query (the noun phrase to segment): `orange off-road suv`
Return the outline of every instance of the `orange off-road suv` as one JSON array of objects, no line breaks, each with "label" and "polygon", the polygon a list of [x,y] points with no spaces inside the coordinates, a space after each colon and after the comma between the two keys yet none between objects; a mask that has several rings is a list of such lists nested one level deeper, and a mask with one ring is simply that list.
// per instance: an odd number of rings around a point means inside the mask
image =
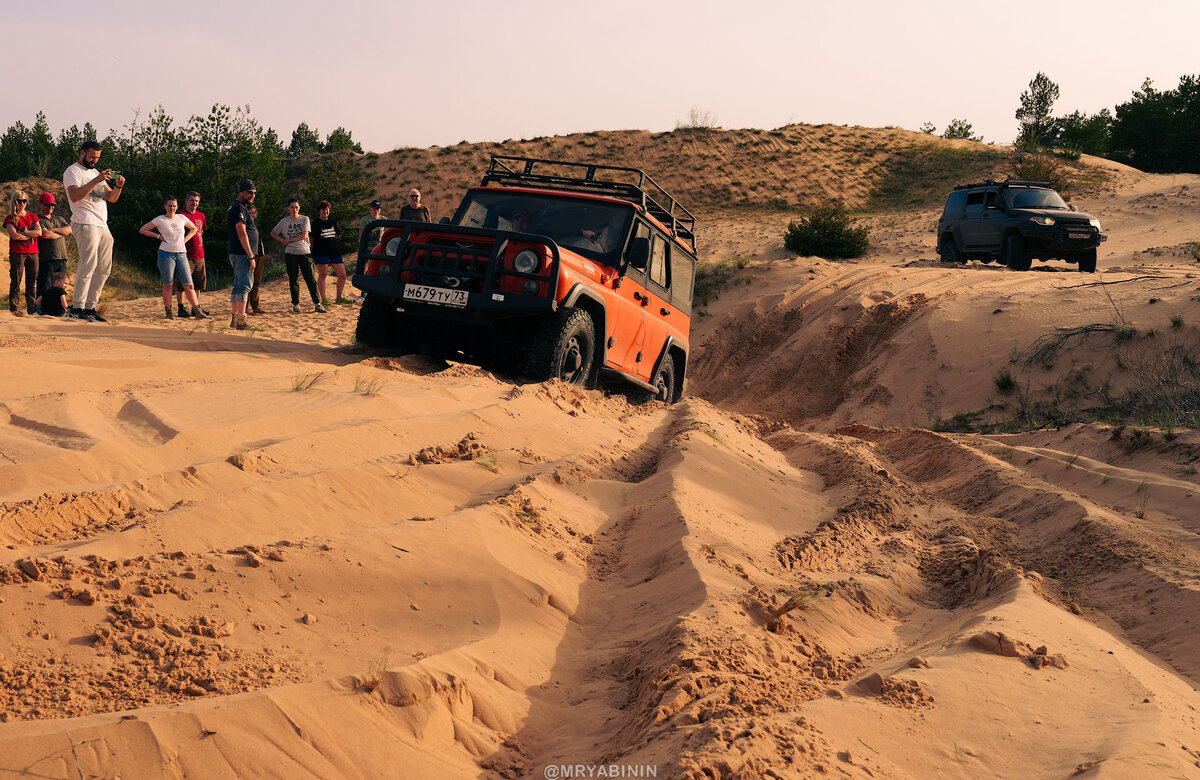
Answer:
[{"label": "orange off-road suv", "polygon": [[[439,224],[394,220],[373,220],[364,231],[353,284],[366,295],[355,331],[359,343],[404,354],[420,352],[525,375],[537,381],[556,377],[579,386],[592,384],[603,374],[618,377],[669,403],[681,397],[686,373],[695,267],[694,216],[639,169],[506,156],[493,156],[480,186],[467,192],[454,217]],[[367,247],[366,238],[376,226],[383,228],[379,245]]]}]

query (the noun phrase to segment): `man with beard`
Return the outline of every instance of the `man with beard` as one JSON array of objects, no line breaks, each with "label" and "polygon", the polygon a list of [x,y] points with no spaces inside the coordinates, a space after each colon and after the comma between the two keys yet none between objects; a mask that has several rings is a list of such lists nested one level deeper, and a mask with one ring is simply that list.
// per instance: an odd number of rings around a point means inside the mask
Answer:
[{"label": "man with beard", "polygon": [[231,327],[241,331],[246,329],[246,311],[248,295],[252,285],[252,278],[256,249],[261,245],[256,224],[250,215],[249,208],[256,195],[256,186],[250,178],[240,180],[237,198],[231,203],[227,213],[227,231],[229,258],[234,271],[234,278],[231,290],[231,304],[232,312]]},{"label": "man with beard", "polygon": [[112,175],[111,169],[95,170],[102,153],[99,142],[88,140],[81,145],[79,160],[66,169],[63,180],[72,213],[71,228],[79,253],[79,263],[76,275],[71,315],[89,321],[107,322],[96,310],[103,288],[111,272],[112,262],[113,238],[107,224],[107,205],[118,201],[126,179],[118,173],[110,186],[108,182]]}]

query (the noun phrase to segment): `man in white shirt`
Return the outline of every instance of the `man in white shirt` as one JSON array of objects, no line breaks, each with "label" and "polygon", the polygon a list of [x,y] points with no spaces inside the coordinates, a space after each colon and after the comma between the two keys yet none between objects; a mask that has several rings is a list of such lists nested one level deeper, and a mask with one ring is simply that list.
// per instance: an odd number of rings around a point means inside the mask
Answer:
[{"label": "man in white shirt", "polygon": [[74,284],[74,300],[70,310],[72,316],[89,321],[107,322],[96,310],[102,290],[111,272],[112,262],[113,238],[107,224],[107,204],[118,201],[126,178],[118,174],[110,185],[108,181],[112,173],[110,169],[95,170],[101,155],[101,145],[95,141],[86,141],[81,145],[79,161],[66,168],[63,179],[71,210],[71,228],[79,253],[79,263]]}]

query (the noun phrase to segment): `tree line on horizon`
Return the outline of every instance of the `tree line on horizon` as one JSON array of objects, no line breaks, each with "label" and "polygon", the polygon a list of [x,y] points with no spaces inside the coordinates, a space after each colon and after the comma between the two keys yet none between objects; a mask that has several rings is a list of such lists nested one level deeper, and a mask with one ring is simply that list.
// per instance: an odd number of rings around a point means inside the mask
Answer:
[{"label": "tree line on horizon", "polygon": [[[373,196],[373,186],[359,172],[349,153],[363,153],[350,131],[339,126],[322,140],[318,131],[302,121],[292,134],[289,145],[283,145],[275,131],[254,119],[248,106],[233,108],[217,103],[206,116],[194,116],[179,124],[160,106],[144,117],[139,110],[127,125],[100,138],[92,124],[74,125],[53,134],[44,113],[39,110],[31,127],[18,120],[0,135],[0,183],[35,177],[61,179],[65,169],[78,160],[80,144],[89,139],[102,145],[101,166],[124,174],[128,182],[118,206],[110,209],[110,228],[116,241],[115,255],[148,267],[155,266],[157,247],[137,233],[141,225],[161,212],[167,195],[181,199],[191,189],[201,193],[201,210],[209,216],[210,228],[205,235],[206,252],[217,257],[227,252],[223,213],[236,194],[238,180],[245,177],[255,180],[260,223],[265,233],[273,227],[288,195],[298,195],[314,215],[316,200],[330,200],[334,214],[343,225],[343,250],[357,249],[357,221]],[[296,192],[284,191],[289,180],[300,189]],[[276,246],[266,238],[268,252]]]},{"label": "tree line on horizon", "polygon": [[[1148,77],[1130,99],[1111,110],[1104,108],[1092,115],[1078,111],[1055,117],[1052,109],[1060,94],[1059,86],[1040,71],[1020,96],[1020,106],[1014,114],[1020,124],[1015,146],[1022,150],[1059,149],[1074,157],[1084,153],[1113,160],[1152,173],[1200,173],[1200,146],[1194,142],[1200,132],[1200,76],[1182,75],[1177,88],[1157,91]],[[953,119],[942,134],[943,138],[983,140],[973,134],[972,124],[963,119]],[[919,130],[934,135],[936,128],[926,121]]]}]

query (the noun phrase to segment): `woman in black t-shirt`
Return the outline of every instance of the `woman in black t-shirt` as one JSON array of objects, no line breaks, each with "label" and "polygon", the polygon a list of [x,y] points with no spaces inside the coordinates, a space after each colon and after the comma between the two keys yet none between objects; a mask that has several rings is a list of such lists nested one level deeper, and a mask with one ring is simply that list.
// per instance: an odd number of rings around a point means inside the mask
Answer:
[{"label": "woman in black t-shirt", "polygon": [[332,303],[326,299],[325,279],[327,274],[327,268],[331,266],[337,279],[336,286],[337,291],[336,304],[348,304],[353,302],[343,296],[347,277],[339,243],[340,227],[331,214],[331,203],[323,199],[318,205],[318,217],[311,219],[311,238],[313,261],[318,273],[317,287],[322,306],[328,306]]}]

